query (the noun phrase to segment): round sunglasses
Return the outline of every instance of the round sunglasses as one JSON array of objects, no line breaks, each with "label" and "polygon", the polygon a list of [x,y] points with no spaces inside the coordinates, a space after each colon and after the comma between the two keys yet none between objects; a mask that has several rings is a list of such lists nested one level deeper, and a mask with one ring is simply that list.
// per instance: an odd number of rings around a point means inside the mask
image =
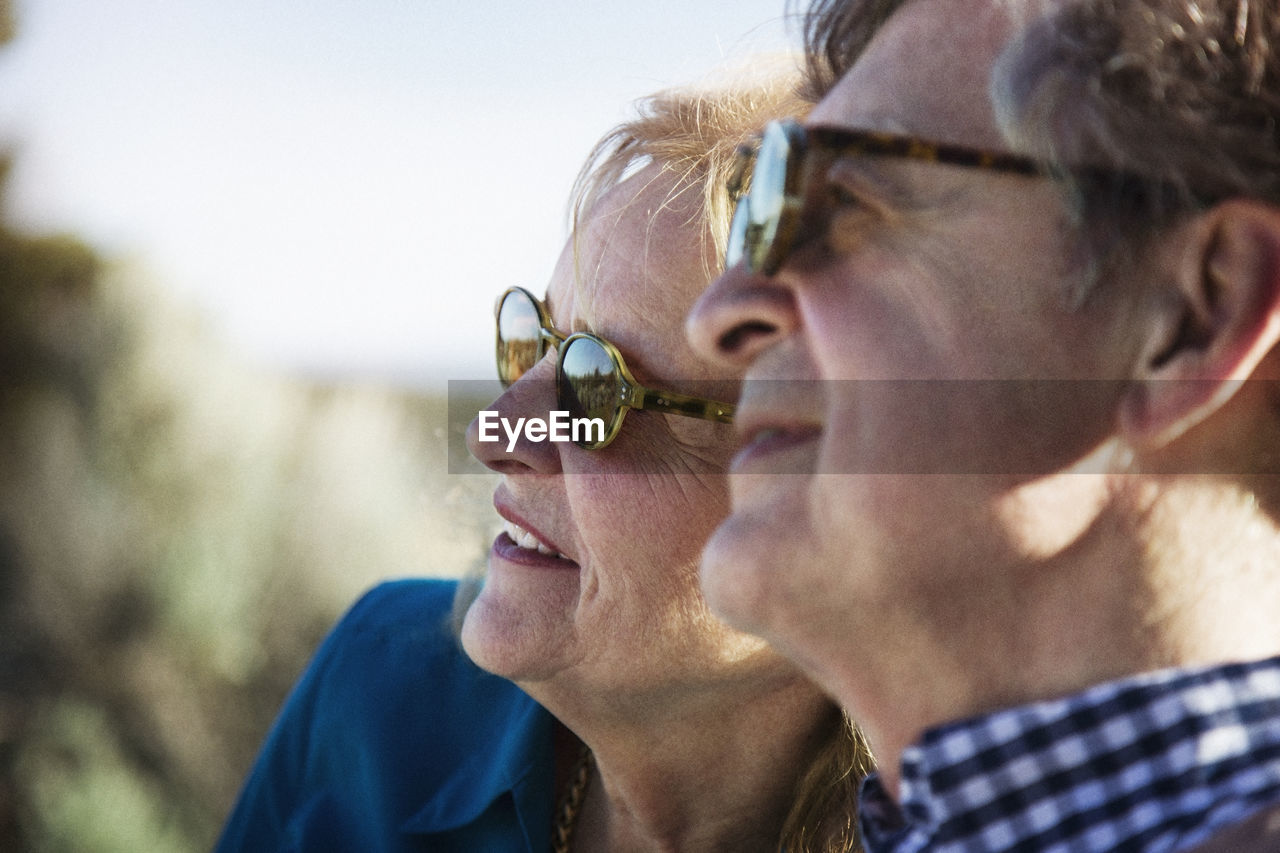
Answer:
[{"label": "round sunglasses", "polygon": [[507,388],[541,360],[549,346],[557,348],[556,383],[557,406],[573,419],[599,420],[603,425],[603,432],[586,430],[583,437],[574,439],[574,443],[585,449],[596,450],[606,447],[618,435],[628,409],[648,409],[725,423],[732,423],[734,405],[694,396],[644,387],[633,378],[618,348],[605,339],[590,333],[565,334],[555,329],[545,304],[522,287],[511,287],[500,296],[496,309],[496,356],[499,379]]},{"label": "round sunglasses", "polygon": [[821,126],[807,128],[792,120],[770,122],[758,139],[739,148],[728,182],[729,197],[736,202],[726,252],[726,270],[745,260],[749,272],[773,275],[796,245],[805,200],[815,174],[822,174],[836,157],[854,155],[888,156],[1030,176],[1049,176],[1054,170],[1050,165],[1025,156],[924,140],[914,137],[880,132]]}]

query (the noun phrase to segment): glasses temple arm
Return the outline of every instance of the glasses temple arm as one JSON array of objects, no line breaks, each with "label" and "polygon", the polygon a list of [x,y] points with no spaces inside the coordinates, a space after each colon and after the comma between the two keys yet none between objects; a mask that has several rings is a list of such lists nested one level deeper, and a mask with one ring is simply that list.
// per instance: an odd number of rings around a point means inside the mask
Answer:
[{"label": "glasses temple arm", "polygon": [[641,388],[629,403],[634,408],[661,411],[725,423],[732,423],[736,407],[732,404],[682,394]]}]

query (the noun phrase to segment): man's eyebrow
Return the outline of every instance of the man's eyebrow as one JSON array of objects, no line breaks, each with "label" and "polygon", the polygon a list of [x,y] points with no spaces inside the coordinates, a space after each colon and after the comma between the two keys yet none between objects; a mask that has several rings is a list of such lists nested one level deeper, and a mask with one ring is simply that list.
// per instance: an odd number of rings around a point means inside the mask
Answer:
[{"label": "man's eyebrow", "polygon": [[943,200],[935,193],[927,192],[927,177],[914,170],[897,168],[900,164],[912,162],[895,157],[853,152],[834,155],[823,173],[816,176],[825,184],[850,184],[852,189],[866,193],[871,201],[880,202],[893,209],[907,212],[937,207]]}]

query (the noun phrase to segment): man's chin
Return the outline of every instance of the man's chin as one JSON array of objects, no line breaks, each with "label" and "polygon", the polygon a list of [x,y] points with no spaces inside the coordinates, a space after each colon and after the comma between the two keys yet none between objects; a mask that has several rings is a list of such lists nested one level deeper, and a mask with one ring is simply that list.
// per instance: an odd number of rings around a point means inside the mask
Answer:
[{"label": "man's chin", "polygon": [[767,636],[773,627],[782,586],[793,581],[784,576],[790,561],[780,559],[780,552],[787,549],[779,542],[772,527],[744,514],[735,513],[720,524],[705,546],[700,567],[700,582],[704,596],[715,616],[736,629],[759,636]]}]

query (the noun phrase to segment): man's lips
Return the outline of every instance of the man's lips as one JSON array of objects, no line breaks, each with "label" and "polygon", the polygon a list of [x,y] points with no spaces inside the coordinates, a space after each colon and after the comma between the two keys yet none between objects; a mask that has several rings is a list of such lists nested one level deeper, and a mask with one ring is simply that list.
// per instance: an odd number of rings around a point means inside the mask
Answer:
[{"label": "man's lips", "polygon": [[743,438],[742,447],[733,459],[731,470],[735,473],[746,473],[765,469],[773,473],[803,473],[808,469],[793,465],[786,465],[788,461],[802,462],[799,454],[804,453],[804,461],[808,461],[809,451],[822,434],[822,427],[812,423],[753,418],[745,423],[740,421],[738,425]]},{"label": "man's lips", "polygon": [[748,377],[742,384],[734,424],[743,451],[764,454],[782,451],[812,440],[822,433],[825,409],[823,395],[826,389],[819,380],[797,379],[764,379]]}]

